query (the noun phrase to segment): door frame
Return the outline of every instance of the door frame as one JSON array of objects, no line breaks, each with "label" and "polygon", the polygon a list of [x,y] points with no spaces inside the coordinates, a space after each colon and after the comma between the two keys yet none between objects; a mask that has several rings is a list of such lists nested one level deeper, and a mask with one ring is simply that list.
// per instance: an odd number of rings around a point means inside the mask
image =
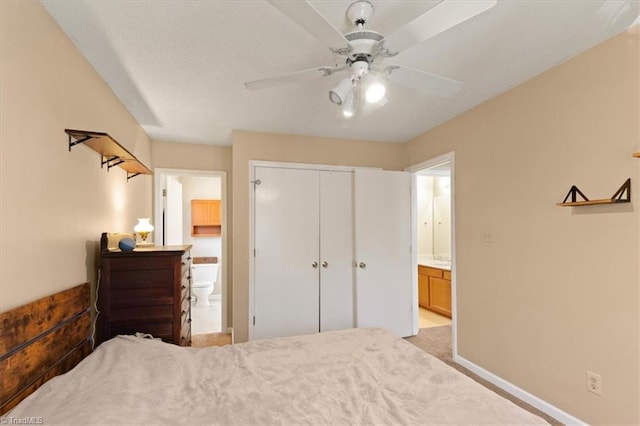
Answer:
[{"label": "door frame", "polygon": [[[417,261],[417,176],[420,171],[433,167],[446,162],[450,162],[451,176],[451,195],[450,199],[451,207],[451,273],[452,277],[451,281],[452,313],[452,354],[455,358],[458,354],[457,347],[457,275],[456,270],[457,266],[456,245],[455,196],[455,152],[453,151],[447,153],[413,165],[404,169],[412,174],[411,186],[412,238],[412,245],[415,249],[412,251],[413,261],[412,278],[415,283],[416,293],[418,284],[417,270],[418,266]],[[415,299],[417,304],[417,296]],[[419,309],[418,305],[415,309]]]},{"label": "door frame", "polygon": [[[154,168],[153,179],[153,222],[156,223],[155,238],[161,244],[163,236],[163,231],[160,225],[162,217],[164,197],[162,192],[164,188],[164,184],[167,175],[192,176],[198,176],[203,177],[208,176],[221,178],[221,202],[224,207],[222,210],[221,241],[222,249],[222,271],[221,278],[222,282],[221,293],[221,332],[232,332],[228,326],[227,315],[228,287],[227,283],[228,279],[228,272],[230,266],[227,245],[227,205],[227,172],[218,170],[177,169],[167,168]],[[183,216],[183,223],[185,219]]]}]

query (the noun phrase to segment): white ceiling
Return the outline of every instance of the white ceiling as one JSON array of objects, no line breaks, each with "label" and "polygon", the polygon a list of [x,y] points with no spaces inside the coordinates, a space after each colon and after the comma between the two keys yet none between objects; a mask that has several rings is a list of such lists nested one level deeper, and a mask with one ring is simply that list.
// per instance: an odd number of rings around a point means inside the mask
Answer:
[{"label": "white ceiling", "polygon": [[[232,129],[397,142],[404,142],[578,54],[628,28],[640,14],[639,0],[609,1],[593,0],[499,0],[495,8],[384,61],[423,70],[465,82],[463,91],[453,98],[445,99],[397,86],[389,87],[387,104],[376,110],[365,111],[350,120],[340,118],[336,106],[328,100],[328,91],[344,74],[260,91],[248,91],[243,82],[319,66],[342,64],[324,45],[265,1],[206,1],[40,0],[44,6],[127,107],[148,134],[155,139],[223,145],[230,145]],[[439,3],[435,1],[371,0],[376,10],[365,28],[387,34]],[[344,12],[351,1],[309,1],[330,23],[343,32],[353,31]],[[89,129],[107,132],[111,129]]]}]

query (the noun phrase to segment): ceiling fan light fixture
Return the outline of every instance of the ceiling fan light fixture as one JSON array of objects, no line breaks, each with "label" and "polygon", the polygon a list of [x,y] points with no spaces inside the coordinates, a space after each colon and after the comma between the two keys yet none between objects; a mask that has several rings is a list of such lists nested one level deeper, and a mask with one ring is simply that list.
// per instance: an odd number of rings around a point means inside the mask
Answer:
[{"label": "ceiling fan light fixture", "polygon": [[348,119],[352,117],[359,111],[362,106],[361,80],[353,78],[351,82],[351,90],[342,106],[341,110],[343,117]]},{"label": "ceiling fan light fixture", "polygon": [[353,85],[350,77],[344,77],[335,87],[329,91],[329,97],[332,102],[338,105],[343,105],[347,99],[349,95],[353,93]]},{"label": "ceiling fan light fixture", "polygon": [[354,116],[355,112],[355,100],[352,91],[349,95],[345,101],[342,106],[342,114],[344,118],[350,118]]},{"label": "ceiling fan light fixture", "polygon": [[366,91],[365,98],[368,103],[374,104],[380,102],[384,97],[386,93],[386,87],[380,82],[375,82],[369,86]]},{"label": "ceiling fan light fixture", "polygon": [[379,102],[385,97],[386,91],[386,87],[384,83],[380,78],[370,72],[365,75],[364,79],[363,84],[365,88],[365,98],[366,102],[371,104],[375,104]]}]

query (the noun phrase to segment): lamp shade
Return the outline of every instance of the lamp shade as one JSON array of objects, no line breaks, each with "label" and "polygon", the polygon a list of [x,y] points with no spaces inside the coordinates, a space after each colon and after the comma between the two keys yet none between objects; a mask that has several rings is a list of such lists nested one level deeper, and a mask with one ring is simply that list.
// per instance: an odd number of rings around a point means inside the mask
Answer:
[{"label": "lamp shade", "polygon": [[153,225],[150,222],[150,218],[138,218],[138,223],[134,226],[134,231],[139,233],[143,232],[147,232],[148,233],[153,231],[154,229]]}]

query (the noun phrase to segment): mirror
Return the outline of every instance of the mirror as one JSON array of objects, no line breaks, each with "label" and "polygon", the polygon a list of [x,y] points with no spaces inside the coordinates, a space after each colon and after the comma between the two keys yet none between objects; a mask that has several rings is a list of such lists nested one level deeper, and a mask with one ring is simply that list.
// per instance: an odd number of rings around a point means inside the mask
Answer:
[{"label": "mirror", "polygon": [[446,162],[418,173],[417,178],[417,233],[418,259],[428,260],[436,266],[441,263],[443,267],[451,264],[451,172],[450,163]]}]

